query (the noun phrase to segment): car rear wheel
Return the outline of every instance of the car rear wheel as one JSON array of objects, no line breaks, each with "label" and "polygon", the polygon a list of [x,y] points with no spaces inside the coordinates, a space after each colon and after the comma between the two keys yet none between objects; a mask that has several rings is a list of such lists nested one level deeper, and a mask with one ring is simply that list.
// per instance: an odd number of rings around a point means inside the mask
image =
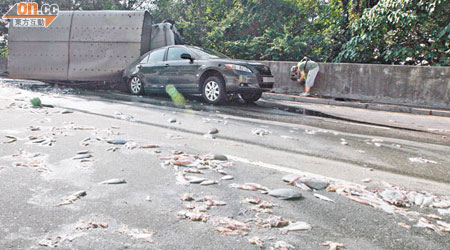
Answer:
[{"label": "car rear wheel", "polygon": [[203,82],[202,89],[202,95],[205,101],[212,104],[218,104],[223,102],[226,98],[226,92],[225,87],[223,81],[220,77],[214,76],[210,76]]},{"label": "car rear wheel", "polygon": [[257,92],[253,93],[244,93],[240,94],[241,98],[247,103],[253,103],[257,101],[261,98],[262,94],[262,92]]},{"label": "car rear wheel", "polygon": [[143,93],[143,84],[141,80],[138,76],[133,76],[129,81],[129,89],[130,93],[135,95],[139,95]]}]

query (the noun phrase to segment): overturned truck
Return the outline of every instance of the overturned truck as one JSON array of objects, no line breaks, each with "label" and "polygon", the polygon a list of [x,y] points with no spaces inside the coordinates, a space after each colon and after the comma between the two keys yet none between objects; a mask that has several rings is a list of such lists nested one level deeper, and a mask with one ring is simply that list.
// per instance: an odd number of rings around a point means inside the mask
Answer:
[{"label": "overturned truck", "polygon": [[123,70],[142,55],[152,49],[175,44],[182,44],[183,40],[172,23],[153,24],[150,14],[146,11],[60,11],[54,22],[47,28],[35,28],[15,27],[11,24],[9,29],[8,76],[12,78],[36,80],[51,82],[77,83],[82,82],[110,82],[121,81]]}]

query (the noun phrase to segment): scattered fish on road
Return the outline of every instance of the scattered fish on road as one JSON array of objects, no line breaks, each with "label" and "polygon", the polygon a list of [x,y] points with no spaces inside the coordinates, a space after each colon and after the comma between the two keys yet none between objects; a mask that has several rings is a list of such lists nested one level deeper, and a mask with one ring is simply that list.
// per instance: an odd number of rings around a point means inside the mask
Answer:
[{"label": "scattered fish on road", "polygon": [[279,199],[286,199],[284,200],[291,199],[298,199],[302,197],[302,194],[299,192],[288,189],[280,188],[282,189],[278,189],[270,190],[268,193],[268,195],[275,197]]},{"label": "scattered fish on road", "polygon": [[111,180],[107,180],[99,183],[100,184],[125,184],[127,183],[125,179],[109,179]]},{"label": "scattered fish on road", "polygon": [[339,248],[343,248],[344,246],[344,244],[343,243],[339,243],[330,241],[326,241],[326,242],[319,244],[322,246],[329,246],[329,250],[338,250]]},{"label": "scattered fish on road", "polygon": [[325,201],[327,201],[335,203],[335,201],[325,196],[315,193],[314,195],[315,197]]},{"label": "scattered fish on road", "polygon": [[281,234],[286,234],[291,231],[300,231],[311,230],[312,228],[313,227],[309,224],[305,222],[295,222],[297,223],[292,223],[285,227],[280,229]]},{"label": "scattered fish on road", "polygon": [[119,139],[109,139],[111,140],[106,140],[107,143],[115,145],[124,145],[128,142],[127,140]]}]

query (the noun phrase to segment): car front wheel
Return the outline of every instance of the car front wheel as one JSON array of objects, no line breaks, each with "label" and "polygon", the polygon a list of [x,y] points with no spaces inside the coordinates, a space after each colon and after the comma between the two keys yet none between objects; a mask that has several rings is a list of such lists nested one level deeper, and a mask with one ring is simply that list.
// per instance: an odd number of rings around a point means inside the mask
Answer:
[{"label": "car front wheel", "polygon": [[202,95],[205,101],[212,104],[218,104],[223,102],[226,98],[226,92],[224,84],[222,79],[216,76],[210,76],[203,82],[202,89]]},{"label": "car front wheel", "polygon": [[141,79],[137,76],[133,76],[129,81],[129,83],[128,85],[130,93],[135,95],[139,95],[143,93],[143,84]]},{"label": "car front wheel", "polygon": [[247,103],[252,103],[257,101],[261,98],[262,94],[262,92],[257,92],[253,93],[244,93],[240,94],[241,98]]}]

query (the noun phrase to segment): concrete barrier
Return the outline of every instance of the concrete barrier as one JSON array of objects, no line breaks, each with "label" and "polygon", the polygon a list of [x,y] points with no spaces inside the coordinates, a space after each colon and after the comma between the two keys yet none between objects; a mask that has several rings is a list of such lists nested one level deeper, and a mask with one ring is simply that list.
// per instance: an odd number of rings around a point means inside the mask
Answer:
[{"label": "concrete barrier", "polygon": [[0,57],[0,75],[3,74],[5,74],[7,71],[7,58]]},{"label": "concrete barrier", "polygon": [[[450,67],[431,67],[409,66],[364,64],[326,63],[319,63],[320,67],[320,71],[316,79],[315,85],[312,90],[312,93],[325,97],[351,99],[371,102],[391,104],[398,104],[429,108],[433,108],[450,109]],[[285,93],[296,94],[303,91],[303,87],[290,79],[290,68],[297,64],[295,62],[271,61],[260,61],[271,67],[272,72],[275,77],[275,83],[274,90],[278,93]]]}]

